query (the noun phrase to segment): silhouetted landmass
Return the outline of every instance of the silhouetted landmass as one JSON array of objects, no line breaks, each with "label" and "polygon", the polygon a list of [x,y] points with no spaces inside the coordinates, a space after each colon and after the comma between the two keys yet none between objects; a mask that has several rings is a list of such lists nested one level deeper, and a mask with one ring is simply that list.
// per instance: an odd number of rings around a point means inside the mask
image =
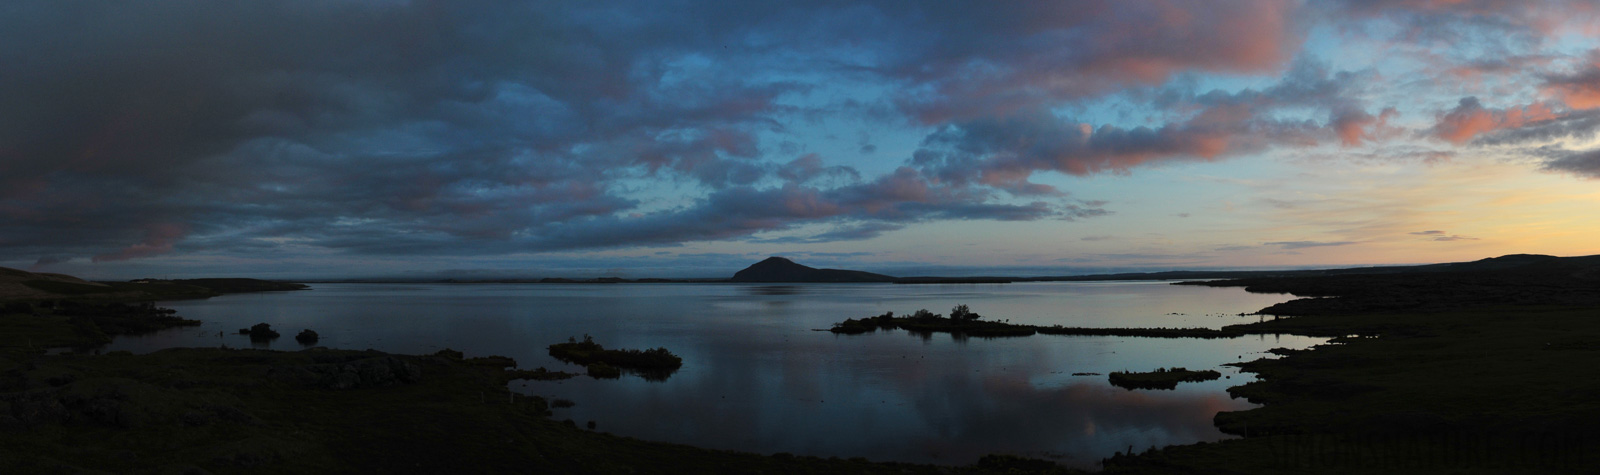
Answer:
[{"label": "silhouetted landmass", "polygon": [[586,366],[589,375],[599,378],[611,378],[620,376],[622,369],[633,371],[649,380],[664,380],[682,366],[682,359],[665,348],[659,348],[643,350],[631,349],[606,349],[586,334],[581,342],[571,337],[567,343],[552,344],[548,348],[550,356],[562,361]]},{"label": "silhouetted landmass", "polygon": [[125,282],[93,282],[61,274],[37,273],[7,268],[0,268],[0,299],[16,299],[39,300],[68,298],[110,301],[142,301],[205,298],[228,293],[292,290],[309,288],[302,284],[238,278],[190,279],[172,280],[142,279]]},{"label": "silhouetted landmass", "polygon": [[857,282],[894,282],[896,277],[860,271],[832,269],[818,269],[802,265],[781,257],[770,257],[735,273],[730,280],[734,282],[789,283],[834,283]]},{"label": "silhouetted landmass", "polygon": [[252,341],[268,341],[280,337],[280,333],[272,329],[270,324],[266,323],[259,323],[247,329],[240,329],[237,334],[248,335]]},{"label": "silhouetted landmass", "polygon": [[1180,382],[1198,382],[1219,379],[1222,373],[1214,370],[1206,370],[1194,371],[1179,367],[1162,368],[1149,372],[1113,372],[1108,375],[1108,380],[1110,384],[1130,390],[1144,389],[1173,390]]},{"label": "silhouetted landmass", "polygon": [[203,278],[199,279],[151,280],[152,283],[168,283],[201,287],[220,294],[257,292],[307,290],[309,286],[304,284],[245,278]]},{"label": "silhouetted landmass", "polygon": [[1508,468],[1531,473],[1580,472],[1600,463],[1600,438],[1592,430],[1600,414],[1593,395],[1600,394],[1600,379],[1579,375],[1587,368],[1600,367],[1600,306],[1595,299],[1600,273],[1600,257],[1513,255],[1467,263],[1427,266],[1423,272],[1246,279],[1192,285],[1243,286],[1250,290],[1315,296],[1264,309],[1262,313],[1289,313],[1297,316],[1223,328],[1228,331],[1328,336],[1338,343],[1305,350],[1273,350],[1280,357],[1235,364],[1259,380],[1228,389],[1231,394],[1265,406],[1250,410],[1218,413],[1217,427],[1243,438],[1212,443],[1168,447],[1136,455],[1120,454],[1104,461],[1109,473],[1267,473],[1356,466],[1378,471],[1410,472]]},{"label": "silhouetted landmass", "polygon": [[1512,255],[1466,263],[1413,267],[1411,271],[1380,274],[1266,277],[1199,282],[1181,282],[1177,285],[1198,285],[1220,287],[1244,287],[1247,291],[1261,293],[1288,293],[1307,298],[1277,304],[1258,312],[1263,314],[1300,316],[1384,312],[1433,312],[1463,308],[1502,305],[1600,305],[1600,256],[1572,257],[1565,258],[1537,255]]},{"label": "silhouetted landmass", "polygon": [[832,326],[829,331],[841,334],[860,334],[883,330],[900,329],[917,333],[947,333],[964,336],[985,337],[1019,337],[1037,334],[1060,335],[1183,338],[1231,338],[1246,335],[1244,331],[1201,328],[1092,328],[1015,324],[1004,322],[979,320],[982,317],[966,318],[947,318],[923,309],[910,316],[895,317],[892,311],[878,316],[856,319],[847,319]]}]

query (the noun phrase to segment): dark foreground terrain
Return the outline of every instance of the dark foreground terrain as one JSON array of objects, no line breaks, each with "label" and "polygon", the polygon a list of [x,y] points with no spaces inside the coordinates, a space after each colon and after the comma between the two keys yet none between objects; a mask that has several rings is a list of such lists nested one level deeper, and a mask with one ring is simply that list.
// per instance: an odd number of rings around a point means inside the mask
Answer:
[{"label": "dark foreground terrain", "polygon": [[[46,348],[94,346],[111,336],[191,324],[158,308],[138,305],[121,308],[99,301],[88,304],[6,302],[0,305],[0,473],[888,473],[1072,473],[1042,461],[993,456],[966,468],[720,451],[612,436],[578,421],[550,420],[549,401],[508,392],[510,378],[577,377],[566,373],[507,370],[517,363],[505,357],[464,355],[447,349],[435,355],[400,355],[371,351],[315,349],[294,352],[220,348],[171,349],[148,354],[47,354]],[[95,317],[80,315],[87,308],[104,310]]]},{"label": "dark foreground terrain", "polygon": [[1265,309],[1262,313],[1306,315],[1224,328],[1229,331],[1337,337],[1334,344],[1303,351],[1279,351],[1283,358],[1242,363],[1261,380],[1229,389],[1230,394],[1266,405],[1255,410],[1219,413],[1215,421],[1222,430],[1245,438],[1207,444],[1172,447],[1107,460],[1107,471],[1122,473],[1218,472],[1239,473],[1585,473],[1600,465],[1600,378],[1593,374],[1600,365],[1600,261],[1593,257],[1506,256],[1457,272],[1349,276],[1260,278],[1196,283],[1217,286],[1247,286],[1250,290],[1322,297],[1292,301]]},{"label": "dark foreground terrain", "polygon": [[[968,467],[944,467],[717,451],[610,436],[581,422],[549,420],[546,400],[508,393],[507,378],[526,377],[508,359],[448,352],[427,356],[321,349],[291,352],[232,349],[172,349],[148,355],[46,355],[43,348],[91,345],[115,334],[184,325],[185,320],[150,307],[98,312],[81,304],[31,302],[0,304],[0,473],[30,473],[1068,473],[1048,462],[994,456]],[[1600,377],[1600,307],[1588,299],[1600,290],[1600,274],[1585,263],[1538,261],[1452,274],[1272,278],[1204,283],[1325,297],[1291,302],[1308,315],[1227,327],[1229,333],[1335,336],[1337,344],[1241,364],[1262,379],[1230,390],[1265,407],[1217,414],[1217,425],[1241,439],[1155,449],[1135,447],[1106,461],[1107,473],[1583,473],[1600,463]]]}]

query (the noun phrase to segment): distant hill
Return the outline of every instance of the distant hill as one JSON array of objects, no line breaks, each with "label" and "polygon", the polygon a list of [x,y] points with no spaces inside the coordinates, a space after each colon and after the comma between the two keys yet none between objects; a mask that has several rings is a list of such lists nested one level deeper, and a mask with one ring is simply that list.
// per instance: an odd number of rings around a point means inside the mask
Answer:
[{"label": "distant hill", "polygon": [[59,289],[70,288],[100,292],[113,292],[117,291],[109,285],[91,282],[64,274],[36,273],[10,268],[0,267],[0,300],[11,299],[33,299],[56,298],[66,294],[47,290],[53,288]]},{"label": "distant hill", "polygon": [[1199,282],[1184,282],[1180,284],[1222,287],[1243,287],[1250,292],[1288,293],[1303,297],[1325,297],[1289,301],[1261,310],[1263,314],[1296,316],[1380,312],[1429,312],[1471,307],[1503,305],[1600,305],[1600,256],[1563,257],[1517,254],[1468,262],[1401,267],[1354,269],[1291,273]]},{"label": "distant hill", "polygon": [[783,257],[770,257],[738,272],[729,280],[733,282],[838,283],[851,282],[892,282],[898,279],[891,276],[860,271],[832,269],[819,269],[799,264]]},{"label": "distant hill", "polygon": [[227,293],[292,290],[306,289],[306,285],[241,278],[225,278],[170,280],[141,280],[129,282],[94,282],[63,274],[37,273],[9,268],[0,267],[0,300],[33,300],[67,298],[134,301],[141,300],[166,300],[210,297]]}]

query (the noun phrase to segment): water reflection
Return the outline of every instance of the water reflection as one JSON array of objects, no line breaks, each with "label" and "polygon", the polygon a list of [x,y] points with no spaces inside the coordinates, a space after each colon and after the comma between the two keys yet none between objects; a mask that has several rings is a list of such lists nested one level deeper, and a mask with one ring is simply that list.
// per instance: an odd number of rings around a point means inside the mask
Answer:
[{"label": "water reflection", "polygon": [[747,295],[775,296],[800,295],[806,293],[807,287],[795,285],[756,285],[754,286],[739,286]]},{"label": "water reflection", "polygon": [[[204,323],[201,328],[116,339],[108,349],[141,352],[176,346],[245,346],[249,339],[234,330],[264,322],[279,328],[311,328],[321,335],[319,346],[423,354],[450,347],[474,356],[501,355],[514,358],[524,370],[539,367],[581,373],[586,369],[550,358],[547,346],[585,333],[613,348],[668,348],[685,362],[670,378],[599,380],[583,377],[560,382],[516,382],[514,390],[576,401],[577,407],[556,410],[556,417],[596,422],[602,430],[622,435],[715,448],[952,464],[972,464],[982,453],[1001,452],[1052,458],[1085,468],[1116,451],[1224,438],[1210,423],[1214,412],[1249,407],[1226,396],[1224,388],[1248,380],[1224,364],[1255,358],[1272,347],[1304,348],[1324,339],[1250,337],[1224,340],[1164,339],[1040,335],[1014,338],[946,338],[895,331],[850,336],[814,331],[847,318],[928,308],[941,313],[962,302],[989,318],[1035,325],[1213,327],[1256,320],[1238,316],[1289,298],[1225,289],[1159,284],[1045,283],[982,286],[801,284],[793,285],[515,285],[392,285],[322,284],[308,292],[230,295],[207,300],[162,303]],[[1233,379],[1184,384],[1172,392],[1127,391],[1109,386],[1103,376],[1070,376],[1076,372],[1144,371],[1171,366],[1219,370]],[[302,348],[291,338],[261,344],[282,351]]]},{"label": "water reflection", "polygon": [[[1088,469],[1114,451],[1227,438],[1210,422],[1217,411],[1251,408],[1251,404],[1228,398],[1217,385],[1183,386],[1174,391],[1128,391],[1108,386],[1102,376],[1067,378],[1070,372],[1142,363],[1130,359],[1094,361],[1100,341],[1041,336],[1021,348],[1004,341],[938,339],[930,347],[914,340],[879,334],[876,341],[857,346],[870,338],[792,338],[769,351],[754,350],[744,343],[728,341],[706,348],[717,356],[687,369],[680,386],[647,386],[576,380],[560,383],[533,383],[514,386],[523,392],[579,401],[575,408],[558,410],[555,417],[597,422],[605,431],[652,440],[685,441],[710,448],[950,464],[968,464],[987,453],[1009,453],[1050,459]],[[1160,353],[1163,345],[1144,340],[1120,345],[1133,353]]]}]

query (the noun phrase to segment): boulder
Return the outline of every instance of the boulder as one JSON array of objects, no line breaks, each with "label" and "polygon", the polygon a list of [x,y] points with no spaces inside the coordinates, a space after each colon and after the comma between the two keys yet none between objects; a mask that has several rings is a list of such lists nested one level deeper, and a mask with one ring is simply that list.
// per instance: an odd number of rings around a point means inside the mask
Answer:
[{"label": "boulder", "polygon": [[277,332],[272,330],[270,324],[264,323],[258,323],[249,329],[248,334],[253,341],[258,341],[274,339],[281,335]]}]

